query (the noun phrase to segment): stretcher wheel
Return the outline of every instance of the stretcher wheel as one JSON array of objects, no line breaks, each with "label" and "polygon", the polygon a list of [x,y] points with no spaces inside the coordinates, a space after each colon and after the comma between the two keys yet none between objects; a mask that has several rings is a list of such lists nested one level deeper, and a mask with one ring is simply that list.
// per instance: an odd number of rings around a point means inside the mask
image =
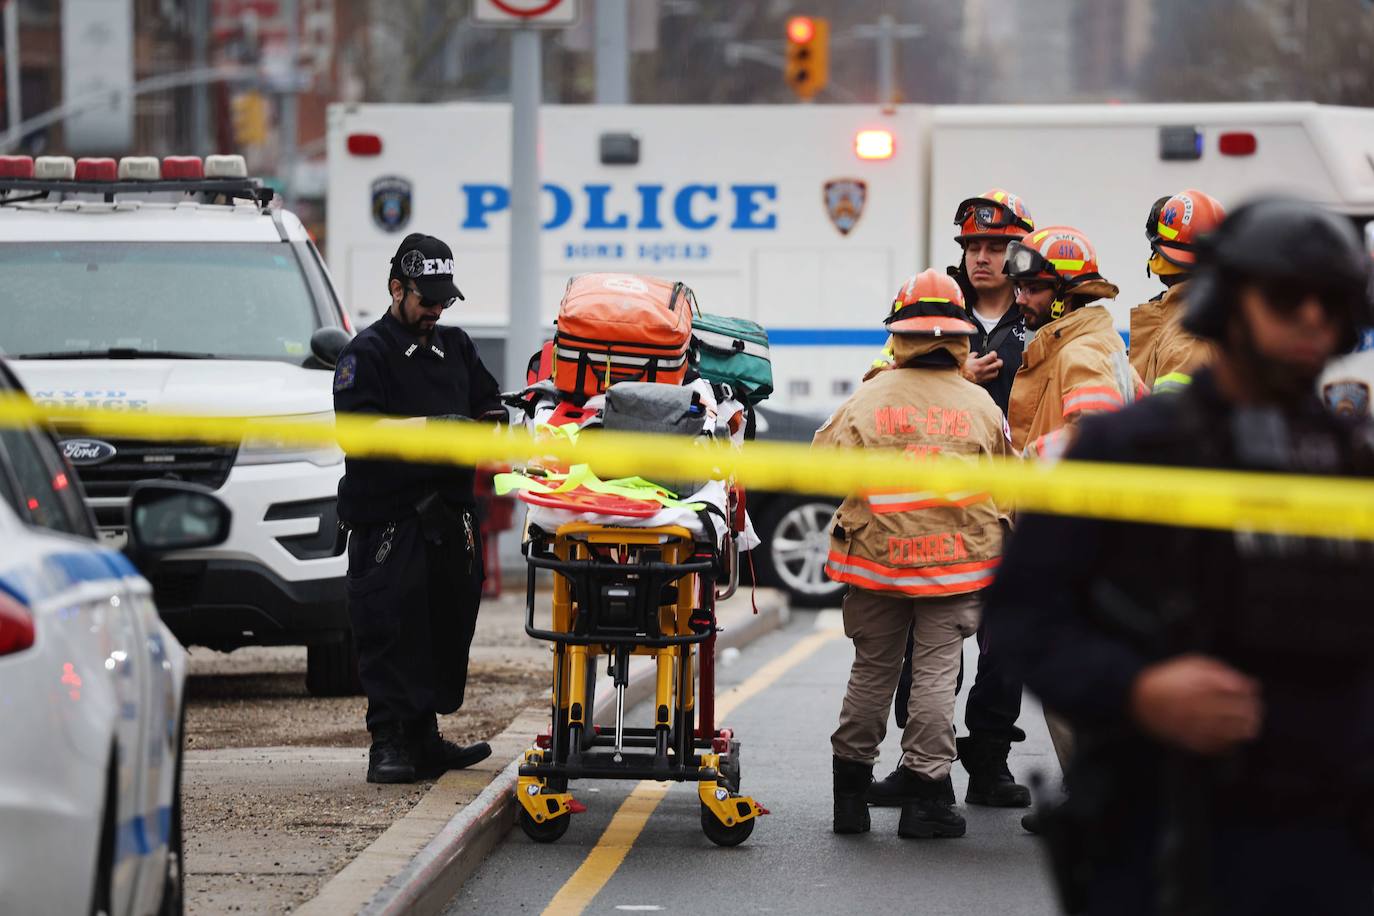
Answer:
[{"label": "stretcher wheel", "polygon": [[752,818],[739,822],[732,826],[727,826],[719,821],[709,808],[703,803],[701,807],[701,825],[704,833],[709,840],[719,846],[726,847],[732,847],[741,844],[751,835],[754,828],[756,818]]},{"label": "stretcher wheel", "polygon": [[552,843],[557,841],[568,831],[572,817],[570,813],[539,823],[522,807],[519,812],[519,820],[521,828],[530,839],[538,843]]}]

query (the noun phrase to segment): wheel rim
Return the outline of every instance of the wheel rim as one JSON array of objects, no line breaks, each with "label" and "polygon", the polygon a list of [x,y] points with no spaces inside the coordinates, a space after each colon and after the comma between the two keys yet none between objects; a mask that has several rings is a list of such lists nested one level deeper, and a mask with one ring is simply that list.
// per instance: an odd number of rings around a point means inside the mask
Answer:
[{"label": "wheel rim", "polygon": [[810,596],[822,596],[838,592],[844,586],[829,579],[825,572],[825,560],[829,546],[829,525],[835,509],[833,504],[813,502],[798,505],[783,515],[773,533],[770,546],[770,554],[775,572],[786,587],[798,593]]}]

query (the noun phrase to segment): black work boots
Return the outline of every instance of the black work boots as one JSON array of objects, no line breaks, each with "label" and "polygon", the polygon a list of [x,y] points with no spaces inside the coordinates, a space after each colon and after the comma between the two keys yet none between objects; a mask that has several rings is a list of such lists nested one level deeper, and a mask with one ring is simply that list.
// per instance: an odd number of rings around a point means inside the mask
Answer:
[{"label": "black work boots", "polygon": [[372,732],[372,741],[369,753],[369,763],[366,782],[387,784],[416,782],[417,776],[413,756],[403,728],[399,723],[387,723],[376,726]]},{"label": "black work boots", "polygon": [[833,785],[834,801],[833,832],[837,834],[855,834],[870,831],[870,817],[865,797],[872,780],[872,765],[833,757]]},{"label": "black work boots", "polygon": [[1017,784],[1007,764],[1011,741],[970,736],[957,738],[958,756],[969,776],[969,782],[965,800],[969,804],[996,807],[1030,807],[1031,795],[1027,787]]},{"label": "black work boots", "polygon": [[963,817],[954,810],[952,785],[948,776],[938,781],[929,781],[913,774],[915,797],[903,803],[898,826],[898,836],[905,838],[944,838],[963,837],[966,832],[966,823]]},{"label": "black work boots", "polygon": [[[867,793],[867,804],[876,807],[900,807],[907,802],[920,796],[920,784],[925,782],[912,771],[899,764],[887,777],[871,784]],[[945,790],[944,797],[948,804],[952,806],[956,803],[952,782],[947,776],[941,783]]]},{"label": "black work boots", "polygon": [[430,714],[404,724],[384,723],[373,728],[367,777],[369,783],[412,783],[420,779],[434,779],[451,769],[463,769],[487,758],[492,751],[485,741],[463,747],[445,739],[438,731],[436,718]]},{"label": "black work boots", "polygon": [[406,732],[409,740],[417,777],[423,779],[436,778],[448,770],[463,769],[486,759],[491,753],[490,747],[485,741],[463,746],[443,738],[438,729],[436,717],[431,714],[407,723]]}]

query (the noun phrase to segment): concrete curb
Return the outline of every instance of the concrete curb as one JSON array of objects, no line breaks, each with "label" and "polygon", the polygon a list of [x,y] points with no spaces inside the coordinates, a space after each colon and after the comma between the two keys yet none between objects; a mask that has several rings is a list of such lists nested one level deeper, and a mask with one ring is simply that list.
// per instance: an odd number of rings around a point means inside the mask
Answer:
[{"label": "concrete curb", "polygon": [[[377,916],[388,914],[437,914],[515,825],[514,793],[518,778],[519,754],[548,723],[548,712],[543,704],[522,714],[493,742],[493,756],[515,752],[516,756],[436,832],[434,810],[450,809],[464,782],[471,786],[472,771],[450,772],[440,779],[416,808],[393,825],[320,890],[318,895],[295,912],[302,915],[356,912]],[[785,624],[789,612],[782,592],[759,591],[759,614],[752,614],[746,592],[735,598],[729,620],[721,613],[722,628],[717,637],[717,650],[742,647]],[[632,672],[626,692],[627,707],[653,696],[655,671],[646,662]],[[601,722],[613,716],[614,694],[599,697],[592,718]],[[417,834],[430,837],[407,861],[403,848],[413,845]]]}]

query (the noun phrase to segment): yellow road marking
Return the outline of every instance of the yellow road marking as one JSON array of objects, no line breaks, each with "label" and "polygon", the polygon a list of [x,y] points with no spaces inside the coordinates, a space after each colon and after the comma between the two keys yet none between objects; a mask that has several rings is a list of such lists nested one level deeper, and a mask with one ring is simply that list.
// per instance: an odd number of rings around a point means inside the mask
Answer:
[{"label": "yellow road marking", "polygon": [[[596,845],[543,911],[544,916],[575,916],[582,913],[620,867],[651,815],[673,784],[642,781],[619,808]],[[812,633],[766,664],[746,680],[717,698],[716,712],[719,721],[743,703],[769,688],[787,672],[811,656],[827,642],[842,634],[836,629]]]}]

